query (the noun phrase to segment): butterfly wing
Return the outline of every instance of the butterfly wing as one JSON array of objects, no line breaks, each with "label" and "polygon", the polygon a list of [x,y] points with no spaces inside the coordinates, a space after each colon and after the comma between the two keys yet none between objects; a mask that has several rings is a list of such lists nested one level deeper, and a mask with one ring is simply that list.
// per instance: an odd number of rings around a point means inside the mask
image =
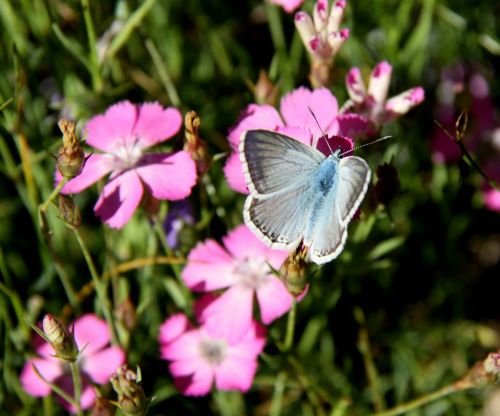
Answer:
[{"label": "butterfly wing", "polygon": [[358,157],[352,156],[344,158],[339,161],[337,179],[337,185],[331,192],[322,207],[321,212],[318,216],[318,221],[315,227],[311,246],[309,250],[310,259],[317,264],[322,264],[330,261],[336,258],[340,253],[344,247],[347,236],[347,225],[352,218],[359,207],[366,193],[369,183],[371,175],[370,169],[365,161]]},{"label": "butterfly wing", "polygon": [[314,174],[325,157],[320,152],[293,139],[275,132],[263,130],[252,130],[243,134],[240,147],[240,155],[247,184],[250,190],[251,195],[247,197],[244,209],[244,219],[247,226],[271,248],[292,250],[300,243],[310,208],[313,195],[310,185]]}]

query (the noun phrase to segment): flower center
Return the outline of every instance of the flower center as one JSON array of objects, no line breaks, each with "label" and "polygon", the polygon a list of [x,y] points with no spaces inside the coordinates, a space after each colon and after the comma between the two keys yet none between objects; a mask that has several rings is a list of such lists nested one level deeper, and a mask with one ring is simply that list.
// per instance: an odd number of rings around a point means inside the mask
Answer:
[{"label": "flower center", "polygon": [[263,260],[254,258],[252,259],[245,258],[237,264],[233,272],[239,277],[240,283],[244,285],[253,289],[257,289],[261,284],[267,281],[269,277],[270,269],[267,263]]},{"label": "flower center", "polygon": [[199,345],[201,356],[207,360],[211,365],[217,366],[221,364],[224,360],[226,356],[227,345],[225,341],[216,339],[204,338]]},{"label": "flower center", "polygon": [[139,142],[138,138],[125,138],[121,140],[123,141],[117,143],[117,145],[113,151],[113,167],[115,172],[120,172],[131,168],[136,166],[143,154],[142,147]]}]

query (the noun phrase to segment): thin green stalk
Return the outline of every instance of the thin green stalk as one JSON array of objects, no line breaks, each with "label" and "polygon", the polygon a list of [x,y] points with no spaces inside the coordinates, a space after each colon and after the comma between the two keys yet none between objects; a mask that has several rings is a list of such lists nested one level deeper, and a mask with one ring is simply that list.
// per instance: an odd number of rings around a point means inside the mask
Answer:
[{"label": "thin green stalk", "polygon": [[[69,403],[78,408],[80,407],[80,403],[76,403],[74,399],[74,398],[69,395],[57,385],[48,381],[40,372],[37,367],[33,364],[32,365],[33,369],[38,376],[49,386],[51,390],[57,394]],[[80,409],[80,413],[81,415],[81,411]]]},{"label": "thin green stalk", "polygon": [[[168,244],[167,236],[161,222],[155,215],[154,222],[154,229],[167,256],[168,257],[173,258],[175,257],[171,249]],[[184,284],[181,278],[181,270],[178,264],[172,263],[171,267],[176,277],[184,287]]]},{"label": "thin green stalk", "polygon": [[295,329],[296,319],[296,307],[297,301],[296,303],[295,297],[292,301],[292,305],[288,315],[288,316],[285,339],[284,344],[283,351],[289,351],[291,347],[293,342]]},{"label": "thin green stalk", "polygon": [[145,44],[146,48],[152,59],[159,76],[163,84],[171,104],[177,107],[181,106],[181,101],[178,94],[168,70],[155,45],[151,39],[146,39]]},{"label": "thin green stalk", "polygon": [[285,388],[286,377],[286,373],[282,371],[282,372],[278,373],[274,386],[274,390],[271,404],[271,408],[269,414],[271,416],[279,416],[281,413],[283,397],[284,392]]},{"label": "thin green stalk", "polygon": [[102,91],[103,85],[102,77],[101,77],[96,46],[97,42],[96,37],[89,5],[89,0],[81,0],[82,9],[86,28],[89,46],[89,62],[90,66],[89,69],[92,77],[92,81],[94,90],[98,92]]},{"label": "thin green stalk", "polygon": [[0,283],[0,291],[4,293],[11,303],[16,315],[18,322],[21,327],[23,331],[24,338],[27,340],[30,338],[30,329],[26,323],[24,318],[26,314],[23,308],[23,304],[17,292],[11,289],[2,283]]},{"label": "thin green stalk", "polygon": [[95,289],[103,310],[104,316],[111,330],[113,344],[120,345],[119,340],[112,315],[111,306],[109,300],[106,295],[104,284],[101,280],[98,274],[91,256],[77,228],[69,225],[67,226],[73,231],[82,251],[93,280]]},{"label": "thin green stalk", "polygon": [[61,190],[64,186],[70,179],[63,177],[63,178],[49,196],[46,201],[38,206],[38,210],[39,224],[41,229],[44,230],[44,225],[46,225],[45,212],[47,211],[48,207],[53,200],[58,196]]},{"label": "thin green stalk", "polygon": [[[371,416],[394,416],[402,414],[410,411],[420,407],[438,399],[442,398],[453,393],[466,389],[458,386],[454,383],[429,394],[427,394],[409,402],[395,407],[391,409],[376,413]],[[466,388],[470,388],[470,386]]]},{"label": "thin green stalk", "polygon": [[72,56],[84,66],[92,74],[92,66],[91,64],[85,55],[79,43],[74,40],[67,37],[62,31],[57,24],[53,23],[52,25],[52,29],[54,33],[64,47],[70,52]]},{"label": "thin green stalk", "polygon": [[70,365],[74,391],[74,400],[76,403],[77,413],[79,416],[84,414],[82,413],[80,400],[81,398],[82,386],[80,370],[77,362],[71,362]]}]

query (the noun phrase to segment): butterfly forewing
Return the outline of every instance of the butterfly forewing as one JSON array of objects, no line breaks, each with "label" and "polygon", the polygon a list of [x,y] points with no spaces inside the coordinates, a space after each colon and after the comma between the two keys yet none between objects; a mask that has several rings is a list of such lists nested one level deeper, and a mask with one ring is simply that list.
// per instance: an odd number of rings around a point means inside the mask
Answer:
[{"label": "butterfly forewing", "polygon": [[339,219],[342,225],[346,225],[352,218],[362,201],[367,190],[371,174],[370,170],[366,162],[361,158],[354,156],[342,158],[339,163],[337,192],[335,197],[336,211],[339,215]]},{"label": "butterfly forewing", "polygon": [[296,188],[304,184],[314,172],[326,157],[319,151],[296,140],[275,132],[263,130],[251,130],[243,133],[240,145],[240,156],[246,181],[252,195],[291,192]]}]

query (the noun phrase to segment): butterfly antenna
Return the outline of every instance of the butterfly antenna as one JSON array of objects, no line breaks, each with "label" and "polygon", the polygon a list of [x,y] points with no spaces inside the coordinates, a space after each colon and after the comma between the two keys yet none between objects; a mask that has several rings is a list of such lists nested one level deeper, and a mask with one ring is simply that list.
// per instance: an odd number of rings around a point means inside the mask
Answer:
[{"label": "butterfly antenna", "polygon": [[327,146],[331,153],[332,154],[334,153],[328,142],[327,137],[327,136],[322,129],[315,115],[310,106],[307,106],[308,109],[315,121],[322,135],[320,138],[323,138],[325,141]]},{"label": "butterfly antenna", "polygon": [[353,152],[358,149],[374,144],[378,142],[386,140],[390,138],[392,138],[392,136],[385,136],[381,138],[379,138],[377,139],[365,144],[358,146],[354,147],[354,148],[343,153],[338,156],[341,157],[349,153]]}]

